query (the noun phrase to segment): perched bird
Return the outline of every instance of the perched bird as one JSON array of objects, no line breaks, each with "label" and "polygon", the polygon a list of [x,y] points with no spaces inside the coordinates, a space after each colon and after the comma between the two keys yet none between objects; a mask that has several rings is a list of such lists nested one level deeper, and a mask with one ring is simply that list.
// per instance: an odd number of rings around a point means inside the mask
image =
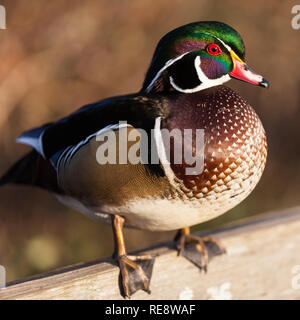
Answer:
[{"label": "perched bird", "polygon": [[[265,131],[259,118],[250,105],[234,91],[222,84],[233,78],[268,88],[268,81],[250,69],[244,61],[245,49],[241,36],[231,27],[221,22],[207,21],[187,24],[168,33],[159,41],[142,87],[138,93],[110,98],[85,106],[61,120],[27,131],[17,138],[18,142],[30,145],[33,149],[13,166],[0,180],[0,184],[12,183],[38,186],[51,192],[63,203],[93,218],[112,224],[115,243],[115,256],[120,267],[121,291],[125,297],[129,297],[138,289],[149,291],[154,256],[128,256],[124,245],[123,226],[155,231],[179,230],[175,239],[178,251],[200,268],[206,269],[208,261],[208,247],[214,248],[215,252],[221,253],[224,249],[213,239],[190,236],[189,227],[217,217],[235,206],[248,196],[260,179],[265,166],[267,151]],[[185,158],[188,153],[194,162]],[[142,139],[142,132],[146,138]]]}]

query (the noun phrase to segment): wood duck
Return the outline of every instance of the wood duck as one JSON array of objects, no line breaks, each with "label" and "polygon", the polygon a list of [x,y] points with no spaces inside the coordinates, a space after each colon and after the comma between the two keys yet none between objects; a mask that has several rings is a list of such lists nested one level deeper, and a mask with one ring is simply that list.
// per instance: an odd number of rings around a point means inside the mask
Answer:
[{"label": "wood duck", "polygon": [[[16,140],[34,148],[15,164],[0,180],[1,185],[12,183],[38,186],[51,192],[63,203],[95,219],[112,224],[115,243],[115,257],[120,267],[121,291],[125,297],[130,297],[135,291],[142,289],[148,292],[154,260],[153,256],[129,256],[126,252],[123,234],[123,226],[155,231],[179,230],[175,239],[178,252],[202,269],[206,270],[209,257],[209,246],[217,255],[224,251],[215,239],[190,236],[189,227],[211,219],[223,214],[246,198],[259,181],[265,166],[267,151],[265,131],[259,118],[250,105],[234,91],[222,84],[233,78],[268,88],[268,81],[250,69],[244,61],[245,51],[243,40],[236,30],[223,23],[210,21],[187,24],[168,33],[159,41],[142,87],[138,93],[110,98],[85,106],[63,119],[25,132]],[[137,136],[142,128],[155,143],[146,145],[146,154],[157,157],[159,161],[131,163],[121,160],[120,148],[125,147],[127,153],[137,142],[142,149],[142,139],[131,140],[129,136]],[[187,149],[194,154],[197,147],[193,132],[197,129],[202,129],[202,168],[196,175],[188,161],[174,161],[173,155],[179,150]],[[166,139],[162,133],[163,129],[184,131],[192,130],[192,140],[173,139],[168,147],[171,155],[167,156]],[[111,147],[117,161],[102,161],[105,153],[98,155],[101,145],[108,153]],[[114,139],[108,140],[108,133],[114,133]],[[182,140],[184,149],[177,149]]]}]

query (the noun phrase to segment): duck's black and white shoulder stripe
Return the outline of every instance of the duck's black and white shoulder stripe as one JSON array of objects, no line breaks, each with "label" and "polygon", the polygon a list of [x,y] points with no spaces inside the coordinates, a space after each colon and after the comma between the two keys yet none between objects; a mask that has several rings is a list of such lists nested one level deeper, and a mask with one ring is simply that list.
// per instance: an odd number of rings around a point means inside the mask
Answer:
[{"label": "duck's black and white shoulder stripe", "polygon": [[63,151],[70,146],[75,146],[82,143],[92,135],[93,135],[109,126],[117,124],[121,121],[125,121],[129,124],[135,127],[139,127],[148,130],[154,127],[155,117],[163,115],[160,99],[155,97],[151,98],[136,94],[134,95],[128,95],[104,100],[97,103],[91,104],[83,107],[74,113],[54,123],[49,123],[45,125],[25,132],[17,138],[17,142],[26,144],[32,147],[45,159],[49,159],[59,152]]}]

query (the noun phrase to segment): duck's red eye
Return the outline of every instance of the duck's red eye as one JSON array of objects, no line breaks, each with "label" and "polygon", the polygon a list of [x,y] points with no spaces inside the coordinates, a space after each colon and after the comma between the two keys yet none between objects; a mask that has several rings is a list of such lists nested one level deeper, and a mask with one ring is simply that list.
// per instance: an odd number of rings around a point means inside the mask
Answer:
[{"label": "duck's red eye", "polygon": [[206,47],[206,51],[211,55],[216,56],[220,54],[221,54],[222,51],[220,47],[216,44],[210,44]]}]

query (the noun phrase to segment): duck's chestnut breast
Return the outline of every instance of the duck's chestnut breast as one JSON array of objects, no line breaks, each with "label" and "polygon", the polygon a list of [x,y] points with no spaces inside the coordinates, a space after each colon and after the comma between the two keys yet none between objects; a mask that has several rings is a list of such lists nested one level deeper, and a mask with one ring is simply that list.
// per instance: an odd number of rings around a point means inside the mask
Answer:
[{"label": "duck's chestnut breast", "polygon": [[[218,199],[222,194],[232,198],[236,197],[240,194],[244,197],[250,193],[258,182],[264,169],[267,153],[266,135],[260,119],[251,106],[233,90],[224,86],[205,90],[197,93],[174,96],[169,99],[170,114],[166,125],[170,131],[175,128],[184,129],[203,129],[204,137],[204,146],[203,150],[204,164],[202,173],[195,175],[186,175],[186,168],[192,166],[185,163],[177,164],[172,163],[171,167],[175,175],[176,182],[182,191],[184,197],[195,198]],[[192,148],[194,153],[196,148],[196,139],[193,139],[190,145],[183,146],[187,148]]]}]

